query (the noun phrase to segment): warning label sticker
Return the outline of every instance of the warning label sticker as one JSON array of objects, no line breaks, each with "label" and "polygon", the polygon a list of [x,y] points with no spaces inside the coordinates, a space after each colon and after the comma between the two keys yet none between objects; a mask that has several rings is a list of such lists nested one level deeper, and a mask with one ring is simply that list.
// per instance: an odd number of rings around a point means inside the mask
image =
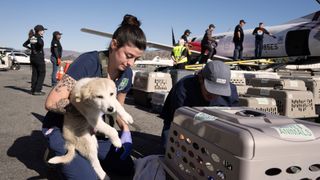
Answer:
[{"label": "warning label sticker", "polygon": [[281,138],[295,139],[306,140],[311,140],[315,139],[313,132],[308,128],[305,125],[301,124],[292,124],[288,125],[279,127],[271,127],[273,128],[277,131]]}]

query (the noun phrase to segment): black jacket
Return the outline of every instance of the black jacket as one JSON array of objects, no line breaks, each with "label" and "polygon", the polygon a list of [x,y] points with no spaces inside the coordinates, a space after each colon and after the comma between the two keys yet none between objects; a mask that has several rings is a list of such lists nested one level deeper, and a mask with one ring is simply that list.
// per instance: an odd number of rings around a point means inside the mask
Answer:
[{"label": "black jacket", "polygon": [[57,59],[62,57],[62,49],[63,51],[60,41],[54,38],[53,38],[51,42],[51,52],[52,56],[56,58]]},{"label": "black jacket", "polygon": [[[42,38],[43,37],[38,34],[34,35],[36,36],[33,36],[23,43],[23,47],[27,48],[31,50],[31,57],[36,57],[40,58],[44,60],[44,51],[43,53],[44,42]],[[30,47],[29,45],[30,43]]]}]

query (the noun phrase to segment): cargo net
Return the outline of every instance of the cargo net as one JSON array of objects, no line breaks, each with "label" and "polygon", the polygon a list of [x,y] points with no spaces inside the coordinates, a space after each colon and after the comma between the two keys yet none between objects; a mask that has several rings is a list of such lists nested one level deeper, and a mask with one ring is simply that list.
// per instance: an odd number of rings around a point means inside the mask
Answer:
[{"label": "cargo net", "polygon": [[[174,124],[172,124],[166,149],[165,156],[165,165],[169,169],[169,173],[179,179],[206,180],[231,180],[235,179],[240,180],[256,180],[257,176],[263,179],[269,179],[280,180],[287,179],[283,177],[291,177],[288,179],[312,180],[310,179],[320,180],[320,175],[316,178],[313,177],[320,173],[320,163],[305,165],[294,164],[280,167],[272,166],[267,162],[265,164],[265,168],[262,168],[261,174],[256,174],[258,171],[251,171],[253,172],[248,179],[241,178],[241,171],[249,171],[247,166],[237,166],[233,159],[224,155],[221,151],[221,149],[216,147],[199,137]],[[297,178],[297,175],[301,177],[301,173],[306,175],[304,176],[312,175],[313,179],[309,177]]]}]

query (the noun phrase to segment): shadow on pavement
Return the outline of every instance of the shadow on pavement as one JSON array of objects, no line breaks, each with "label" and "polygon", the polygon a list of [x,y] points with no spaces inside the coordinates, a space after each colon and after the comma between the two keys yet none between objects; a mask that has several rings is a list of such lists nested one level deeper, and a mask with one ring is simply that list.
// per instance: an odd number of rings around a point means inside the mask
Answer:
[{"label": "shadow on pavement", "polygon": [[44,116],[40,114],[33,112],[30,113],[36,118],[37,118],[42,124],[44,120]]},{"label": "shadow on pavement", "polygon": [[11,147],[7,150],[7,155],[11,157],[15,157],[16,158],[21,162],[29,169],[31,169],[35,171],[40,175],[38,176],[26,178],[29,179],[41,179],[46,178],[47,174],[47,167],[43,159],[43,155],[45,151],[46,147],[46,142],[43,135],[41,131],[35,130],[34,129],[29,136],[24,136],[19,138],[15,140]]},{"label": "shadow on pavement", "polygon": [[14,89],[15,90],[24,92],[28,94],[31,94],[31,91],[28,89],[21,88],[16,86],[3,86],[6,88]]},{"label": "shadow on pavement", "polygon": [[134,131],[132,133],[133,143],[133,147],[132,156],[136,158],[141,158],[149,155],[160,154],[161,154],[161,143],[160,136],[157,136],[140,132]]}]

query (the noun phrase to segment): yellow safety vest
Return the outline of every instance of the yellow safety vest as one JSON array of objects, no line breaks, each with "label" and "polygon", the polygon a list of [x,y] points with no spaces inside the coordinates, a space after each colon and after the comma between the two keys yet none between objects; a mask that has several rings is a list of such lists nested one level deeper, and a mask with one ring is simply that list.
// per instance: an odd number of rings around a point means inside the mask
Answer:
[{"label": "yellow safety vest", "polygon": [[176,64],[185,63],[188,61],[187,57],[185,57],[181,59],[183,51],[187,48],[183,46],[175,46],[173,49],[173,55],[175,59],[175,61],[178,63]]}]

